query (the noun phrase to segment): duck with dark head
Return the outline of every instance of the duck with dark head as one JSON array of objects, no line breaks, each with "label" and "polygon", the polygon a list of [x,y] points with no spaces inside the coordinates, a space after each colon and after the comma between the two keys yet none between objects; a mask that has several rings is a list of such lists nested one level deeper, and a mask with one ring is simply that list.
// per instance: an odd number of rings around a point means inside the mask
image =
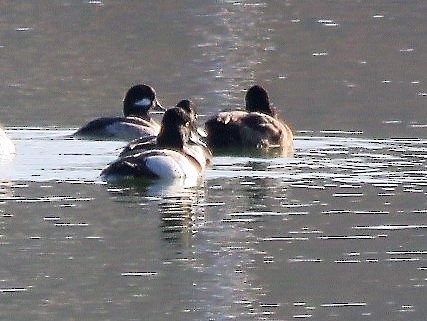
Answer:
[{"label": "duck with dark head", "polygon": [[292,156],[294,151],[293,144],[293,134],[290,128],[283,120],[279,118],[276,111],[270,104],[267,91],[259,85],[253,85],[247,92],[245,98],[245,110],[223,111],[208,120],[205,124],[208,146],[217,151],[237,152],[256,151],[260,151],[283,156]]},{"label": "duck with dark head", "polygon": [[[198,114],[196,105],[190,100],[184,99],[177,104],[175,108],[179,108],[188,115],[190,120],[189,125],[188,137],[184,137],[184,141],[187,142],[182,146],[187,152],[194,155],[201,163],[205,163],[206,166],[212,163],[212,154],[206,143],[204,142],[204,138],[200,133],[201,129],[198,127],[197,122]],[[165,146],[169,143],[169,140],[178,139],[179,135],[177,133],[173,134],[170,129],[174,127],[169,124],[165,124],[160,131],[159,135],[156,137],[142,137],[134,140],[124,147],[119,156],[122,157],[141,152],[141,151],[158,148],[160,146]],[[164,133],[165,129],[169,130],[166,136]],[[170,122],[174,120],[171,119],[162,120]]]},{"label": "duck with dark head", "polygon": [[158,178],[175,179],[173,178],[196,179],[202,177],[204,172],[210,161],[201,153],[194,149],[191,145],[192,119],[188,112],[179,107],[174,107],[166,111],[161,122],[161,129],[156,139],[155,143],[151,143],[144,147],[142,146],[129,152],[112,163],[102,171],[101,176],[107,179],[124,178]]},{"label": "duck with dark head", "polygon": [[129,140],[141,137],[157,135],[160,129],[159,124],[150,117],[150,110],[164,111],[164,109],[157,99],[155,91],[152,87],[144,84],[138,84],[130,88],[126,94],[123,103],[123,109],[124,117],[102,117],[91,121],[76,131],[73,136],[85,138],[106,139]]}]

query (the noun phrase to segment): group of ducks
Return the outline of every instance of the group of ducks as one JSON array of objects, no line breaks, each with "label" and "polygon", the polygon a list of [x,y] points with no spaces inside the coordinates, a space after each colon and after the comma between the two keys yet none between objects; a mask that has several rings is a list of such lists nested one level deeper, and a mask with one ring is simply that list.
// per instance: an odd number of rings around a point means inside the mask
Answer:
[{"label": "group of ducks", "polygon": [[[126,94],[123,103],[124,117],[104,117],[93,120],[75,132],[73,137],[100,139],[115,139],[131,141],[121,152],[118,158],[104,169],[100,175],[106,179],[117,178],[201,178],[205,170],[212,162],[212,152],[237,152],[254,151],[271,152],[284,156],[293,156],[293,135],[291,130],[285,122],[279,119],[276,112],[269,103],[268,95],[265,89],[257,85],[253,86],[247,91],[245,99],[246,105],[246,110],[223,111],[206,121],[203,129],[197,126],[198,115],[195,104],[189,100],[182,100],[175,107],[165,110],[158,100],[154,88],[145,84],[139,84],[130,88]],[[150,117],[150,110],[158,110],[164,112],[160,125]]]},{"label": "group of ducks", "polygon": [[[293,152],[293,135],[288,125],[278,118],[277,114],[270,104],[266,90],[258,85],[252,86],[246,93],[246,110],[224,111],[207,120],[203,130],[196,125],[198,116],[195,104],[189,100],[181,100],[175,107],[165,110],[158,100],[154,88],[145,84],[138,84],[129,89],[125,96],[123,107],[124,117],[107,117],[95,119],[78,130],[74,135],[78,137],[112,139],[134,139],[123,149],[118,158],[102,171],[101,176],[107,179],[112,178],[130,177],[157,178],[197,178],[202,176],[205,170],[212,162],[212,151],[258,150],[275,152],[285,156],[291,156]],[[160,125],[150,117],[150,110],[156,110],[165,111]]]}]

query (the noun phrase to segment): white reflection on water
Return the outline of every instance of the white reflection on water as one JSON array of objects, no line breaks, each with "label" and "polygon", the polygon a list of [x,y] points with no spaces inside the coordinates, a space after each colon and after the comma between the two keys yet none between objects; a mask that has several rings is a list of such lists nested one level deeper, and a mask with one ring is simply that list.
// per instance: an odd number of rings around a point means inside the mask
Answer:
[{"label": "white reflection on water", "polygon": [[7,131],[16,146],[16,154],[13,160],[1,165],[0,170],[0,178],[18,181],[48,181],[52,180],[77,181],[95,181],[100,182],[99,174],[103,167],[116,158],[120,147],[124,146],[125,142],[111,141],[106,141],[102,142],[77,140],[69,137],[75,130],[47,128],[12,128]]},{"label": "white reflection on water", "polygon": [[0,161],[3,162],[6,160],[8,160],[12,159],[15,153],[15,148],[13,144],[1,127],[0,128]]},{"label": "white reflection on water", "polygon": [[[296,151],[296,158],[273,158],[216,156],[212,167],[206,173],[206,180],[221,178],[267,178],[276,179],[281,182],[289,182],[294,187],[325,189],[325,186],[313,184],[314,179],[328,179],[334,184],[349,188],[356,188],[356,192],[346,193],[336,193],[337,197],[358,196],[357,188],[362,183],[371,183],[391,193],[398,184],[405,184],[405,189],[415,192],[422,192],[422,188],[425,184],[427,153],[427,139],[371,139],[356,137],[359,133],[344,133],[337,132],[322,132],[323,136],[297,136],[295,141]],[[115,159],[126,142],[116,141],[101,141],[79,140],[69,138],[72,130],[32,128],[11,128],[8,132],[15,144],[17,152],[14,160],[1,163],[0,174],[3,180],[26,181],[47,181],[52,180],[101,182],[99,173],[107,164]],[[163,182],[158,182],[150,187],[153,194],[162,195],[187,186],[186,182],[176,182],[165,187]]]},{"label": "white reflection on water", "polygon": [[[372,139],[329,136],[331,137],[317,137],[297,136],[295,144],[297,152],[295,158],[271,158],[267,159],[243,157],[216,157],[213,168],[209,173],[208,178],[229,177],[262,177],[275,178],[291,182],[293,187],[316,188],[322,189],[326,186],[314,186],[309,184],[308,179],[330,179],[338,184],[350,184],[341,187],[355,187],[361,183],[381,184],[385,187],[403,183],[423,185],[427,174],[426,166],[427,154],[427,140],[417,139]],[[348,193],[336,196],[350,196]]]},{"label": "white reflection on water", "polygon": [[238,1],[219,1],[219,5],[214,4],[189,9],[189,13],[195,20],[190,33],[195,42],[197,57],[194,61],[196,70],[195,74],[202,73],[198,82],[210,89],[203,98],[208,106],[212,106],[215,110],[225,108],[229,109],[242,104],[242,94],[256,79],[254,70],[268,57],[269,53],[276,50],[276,45],[272,42],[271,38],[275,31],[271,24],[264,20],[263,8],[268,5],[263,2],[250,3]]},{"label": "white reflection on water", "polygon": [[[31,295],[46,288],[66,302],[80,302],[88,310],[101,304],[84,302],[77,296],[89,281],[97,293],[105,293],[105,288],[117,294],[111,300],[125,309],[137,302],[154,302],[162,298],[169,306],[159,309],[214,318],[237,317],[242,314],[257,317],[289,315],[296,319],[313,316],[358,314],[367,316],[376,312],[386,299],[378,303],[377,297],[392,292],[392,299],[399,298],[394,287],[407,286],[409,290],[425,287],[425,277],[414,273],[425,273],[424,218],[426,211],[426,141],[421,139],[371,139],[362,137],[362,133],[340,132],[305,133],[296,137],[296,158],[229,157],[216,156],[203,184],[189,188],[182,184],[160,182],[131,184],[103,183],[98,176],[103,167],[117,157],[123,142],[89,141],[67,138],[72,130],[10,128],[8,132],[17,146],[17,155],[13,161],[2,166],[1,202],[0,217],[5,227],[2,250],[9,254],[21,247],[26,249],[13,260],[15,266],[23,266],[19,282],[14,279],[16,273],[6,272],[3,293],[25,292]],[[410,305],[420,312],[419,301],[415,298],[403,303],[391,304],[396,311]],[[54,280],[44,278],[45,273],[67,279],[57,294]],[[31,266],[19,264],[31,253],[43,253],[34,258]],[[84,269],[64,273],[61,269],[73,264]],[[180,301],[175,301],[175,293],[169,289],[180,289]],[[396,273],[396,281],[390,285],[385,280]],[[43,276],[33,281],[34,271]],[[82,281],[76,285],[74,280],[77,275]],[[353,282],[353,276],[363,284]],[[195,304],[200,310],[191,310]]]}]

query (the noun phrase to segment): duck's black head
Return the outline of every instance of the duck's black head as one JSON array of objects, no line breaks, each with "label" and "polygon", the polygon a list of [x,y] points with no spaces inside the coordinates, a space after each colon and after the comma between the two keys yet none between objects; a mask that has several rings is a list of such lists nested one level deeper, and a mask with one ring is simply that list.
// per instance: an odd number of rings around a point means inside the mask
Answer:
[{"label": "duck's black head", "polygon": [[191,132],[191,128],[192,120],[188,112],[183,109],[179,107],[175,107],[167,110],[164,115],[161,124],[161,128],[160,132],[157,137],[157,143],[160,147],[167,148],[182,149],[184,145],[188,140],[190,136]]},{"label": "duck's black head", "polygon": [[260,112],[271,116],[275,116],[275,111],[271,108],[267,91],[259,85],[255,85],[248,89],[245,99],[246,105],[246,110],[249,112]]},{"label": "duck's black head", "polygon": [[190,100],[184,99],[186,100],[182,100],[175,106],[184,110],[188,113],[192,120],[192,121],[196,121],[198,117],[197,108],[195,104]]},{"label": "duck's black head", "polygon": [[130,88],[126,94],[123,104],[123,111],[125,116],[133,116],[138,117],[149,120],[150,118],[148,114],[150,109],[155,109],[164,111],[164,109],[157,100],[155,90],[150,86],[143,84],[139,84]]}]

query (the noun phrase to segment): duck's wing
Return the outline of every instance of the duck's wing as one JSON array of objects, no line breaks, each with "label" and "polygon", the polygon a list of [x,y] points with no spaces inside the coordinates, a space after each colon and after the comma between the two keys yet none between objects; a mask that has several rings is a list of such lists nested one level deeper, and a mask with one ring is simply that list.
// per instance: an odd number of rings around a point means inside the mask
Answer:
[{"label": "duck's wing", "polygon": [[[258,144],[257,147],[266,148],[284,148],[287,150],[293,150],[293,135],[291,129],[283,121],[265,114],[254,112],[249,114],[242,119],[241,134],[244,141]],[[286,154],[290,154],[287,151]]]},{"label": "duck's wing", "polygon": [[124,117],[102,117],[91,121],[77,130],[77,131],[73,134],[78,136],[81,135],[97,135],[107,127],[118,121],[120,121],[124,119]]},{"label": "duck's wing", "polygon": [[152,124],[157,124],[154,120],[150,119],[146,119],[134,116],[126,116],[128,117],[123,117],[122,120],[129,123],[137,125],[149,127],[154,125]]},{"label": "duck's wing", "polygon": [[83,137],[105,139],[123,139],[128,140],[139,137],[157,135],[161,127],[153,121],[149,121],[135,117],[104,117],[93,120],[82,127],[73,134],[74,136]]},{"label": "duck's wing", "polygon": [[200,170],[205,170],[212,162],[213,157],[211,152],[209,148],[205,145],[197,144],[190,142],[186,143],[183,148],[183,153],[194,163],[196,167],[200,168]]},{"label": "duck's wing", "polygon": [[150,150],[157,147],[156,136],[150,135],[151,136],[137,138],[124,147],[119,156],[122,157],[136,153],[142,152],[142,151],[146,150]]},{"label": "duck's wing", "polygon": [[259,133],[260,135],[269,137],[273,139],[280,137],[282,128],[281,122],[274,118],[268,115],[254,112],[255,113],[250,113],[241,119],[242,128],[246,128],[249,132],[255,133]]},{"label": "duck's wing", "polygon": [[231,111],[227,112],[221,112],[204,123],[207,134],[207,139],[209,147],[218,148],[223,148],[238,147],[242,145],[242,139],[240,131],[241,123],[242,118],[248,113],[244,111]]},{"label": "duck's wing", "polygon": [[155,120],[151,118],[149,119],[144,119],[139,117],[131,116],[127,116],[129,117],[124,117],[124,122],[140,127],[144,127],[146,128],[148,133],[154,133],[154,135],[157,135],[160,130],[160,126]]},{"label": "duck's wing", "polygon": [[101,172],[101,176],[106,178],[123,177],[142,177],[153,178],[158,177],[150,169],[147,165],[147,157],[144,157],[143,154],[136,154],[116,159],[117,160],[110,164]]}]

